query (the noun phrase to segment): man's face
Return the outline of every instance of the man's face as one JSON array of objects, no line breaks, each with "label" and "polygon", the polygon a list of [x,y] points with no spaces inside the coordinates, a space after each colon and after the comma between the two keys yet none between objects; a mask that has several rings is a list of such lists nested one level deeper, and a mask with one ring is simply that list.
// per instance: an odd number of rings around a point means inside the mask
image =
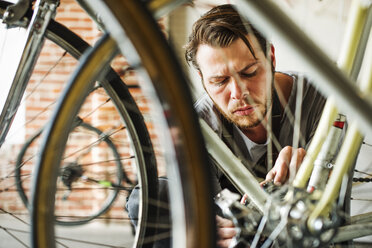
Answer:
[{"label": "man's face", "polygon": [[230,121],[234,123],[242,129],[246,129],[255,127],[261,123],[267,112],[267,102],[268,97],[267,88],[271,93],[271,85],[273,77],[271,65],[260,48],[258,44],[251,43],[255,52],[256,60],[242,39],[237,39],[227,48],[213,47],[203,44],[199,46],[196,57],[201,73],[204,86],[207,92],[221,113]]}]

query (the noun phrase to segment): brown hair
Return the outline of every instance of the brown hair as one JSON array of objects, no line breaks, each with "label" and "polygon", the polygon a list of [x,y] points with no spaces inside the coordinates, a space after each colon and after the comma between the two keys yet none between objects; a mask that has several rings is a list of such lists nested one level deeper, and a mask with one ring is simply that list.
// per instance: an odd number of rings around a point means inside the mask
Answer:
[{"label": "brown hair", "polygon": [[198,19],[193,25],[192,32],[189,37],[189,41],[185,47],[186,48],[185,57],[187,62],[192,64],[197,70],[200,70],[198,63],[197,65],[196,56],[197,50],[200,44],[205,44],[220,47],[227,47],[238,38],[241,38],[245,43],[255,58],[255,54],[251,44],[245,36],[249,33],[253,33],[258,41],[262,49],[266,54],[266,39],[249,23],[244,20],[242,20],[239,14],[231,4],[223,4],[225,5],[220,5],[213,8]]}]

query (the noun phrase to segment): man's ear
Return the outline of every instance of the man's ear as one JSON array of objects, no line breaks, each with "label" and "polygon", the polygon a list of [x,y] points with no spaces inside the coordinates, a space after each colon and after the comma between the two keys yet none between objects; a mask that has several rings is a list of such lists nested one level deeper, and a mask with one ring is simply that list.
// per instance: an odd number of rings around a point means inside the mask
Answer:
[{"label": "man's ear", "polygon": [[275,69],[276,65],[275,50],[274,46],[271,44],[270,55],[273,68]]}]

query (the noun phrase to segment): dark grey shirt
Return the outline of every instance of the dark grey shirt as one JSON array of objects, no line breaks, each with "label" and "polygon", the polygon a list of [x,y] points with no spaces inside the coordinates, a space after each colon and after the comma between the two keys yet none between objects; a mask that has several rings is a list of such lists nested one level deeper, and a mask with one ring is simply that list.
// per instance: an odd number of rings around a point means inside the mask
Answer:
[{"label": "dark grey shirt", "polygon": [[[195,104],[194,106],[199,116],[207,122],[207,123],[231,149],[235,155],[239,157],[244,163],[256,176],[264,178],[268,169],[266,164],[262,164],[263,158],[266,157],[267,143],[263,144],[257,144],[244,135],[234,124],[230,123],[220,114],[207,94],[204,94]],[[320,118],[325,102],[324,98],[307,80],[303,78],[303,88],[300,127],[300,147],[307,148],[313,136]],[[295,113],[297,88],[299,82],[299,78],[296,74],[290,73],[285,73],[293,77],[293,85],[285,111],[281,110],[279,100],[275,100],[275,95],[273,102],[273,120],[277,117],[277,122],[273,121],[273,125],[274,133],[281,147],[292,146],[293,142],[293,113]],[[232,189],[230,184],[221,172],[216,168],[216,177],[220,185],[215,185],[216,193],[225,187]]]}]

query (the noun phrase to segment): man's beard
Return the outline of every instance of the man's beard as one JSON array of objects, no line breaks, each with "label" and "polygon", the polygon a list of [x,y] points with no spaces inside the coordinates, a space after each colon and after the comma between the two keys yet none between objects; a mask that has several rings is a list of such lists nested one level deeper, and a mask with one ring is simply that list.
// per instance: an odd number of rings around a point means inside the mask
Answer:
[{"label": "man's beard", "polygon": [[[270,100],[269,104],[265,103],[258,102],[254,102],[254,106],[255,106],[254,112],[249,115],[245,116],[237,116],[231,113],[227,113],[222,110],[215,102],[215,106],[218,110],[225,118],[225,119],[239,127],[239,128],[243,130],[253,128],[261,124],[262,122],[265,118],[268,112],[268,104],[271,108],[272,102],[272,100]],[[247,104],[252,105],[246,100],[245,100]],[[272,99],[271,96],[270,99]]]}]

